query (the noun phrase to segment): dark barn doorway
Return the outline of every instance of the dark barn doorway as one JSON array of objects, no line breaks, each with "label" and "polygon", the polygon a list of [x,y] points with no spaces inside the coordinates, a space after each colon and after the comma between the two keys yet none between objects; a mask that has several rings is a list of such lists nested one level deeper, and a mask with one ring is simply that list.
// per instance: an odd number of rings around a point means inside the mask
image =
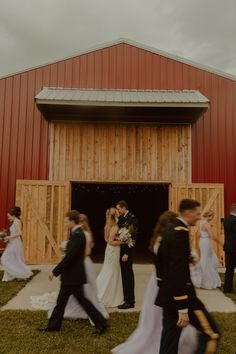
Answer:
[{"label": "dark barn doorway", "polygon": [[105,223],[105,215],[106,209],[115,206],[119,200],[126,200],[129,206],[129,210],[136,215],[139,221],[139,232],[136,243],[134,261],[138,263],[149,262],[151,259],[148,247],[152,231],[159,215],[166,210],[168,210],[168,200],[169,188],[168,184],[154,184],[132,183],[127,184],[123,183],[118,184],[112,183],[82,183],[72,182],[72,191],[71,208],[76,209],[83,213],[87,214],[89,219],[95,242],[95,245],[92,256],[93,260],[99,262],[103,261],[105,246],[103,231]]}]

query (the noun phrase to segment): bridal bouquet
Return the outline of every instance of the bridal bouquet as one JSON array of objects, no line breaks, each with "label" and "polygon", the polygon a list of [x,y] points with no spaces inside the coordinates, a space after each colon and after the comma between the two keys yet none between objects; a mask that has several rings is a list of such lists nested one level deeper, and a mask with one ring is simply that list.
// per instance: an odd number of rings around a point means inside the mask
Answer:
[{"label": "bridal bouquet", "polygon": [[189,261],[190,264],[195,265],[199,262],[199,257],[197,251],[194,249],[192,249],[190,254]]},{"label": "bridal bouquet", "polygon": [[69,240],[66,240],[62,241],[60,245],[60,249],[62,253],[65,253],[68,241]]},{"label": "bridal bouquet", "polygon": [[6,230],[1,230],[0,233],[0,239],[4,241],[4,240],[7,235],[7,234]]},{"label": "bridal bouquet", "polygon": [[123,243],[127,244],[129,248],[134,247],[135,243],[135,240],[132,239],[133,226],[131,225],[127,228],[128,227],[123,227],[119,229],[118,234],[118,235],[117,239]]}]

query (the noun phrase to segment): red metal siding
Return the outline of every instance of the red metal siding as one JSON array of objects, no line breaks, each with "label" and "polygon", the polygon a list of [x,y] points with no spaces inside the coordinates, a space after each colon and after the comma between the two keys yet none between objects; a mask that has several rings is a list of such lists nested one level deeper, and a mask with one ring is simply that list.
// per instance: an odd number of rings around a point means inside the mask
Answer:
[{"label": "red metal siding", "polygon": [[119,44],[38,68],[0,80],[0,207],[0,228],[4,225],[7,209],[14,203],[15,191],[15,180],[20,178],[29,179],[48,179],[49,141],[49,125],[40,114],[34,103],[34,96],[45,86],[63,87],[135,89],[196,89],[200,91],[211,100],[211,106],[207,113],[192,127],[192,182],[217,182],[225,183],[226,201],[227,209],[231,202],[236,200],[236,140],[234,136],[236,129],[236,82],[220,76],[127,44]]}]

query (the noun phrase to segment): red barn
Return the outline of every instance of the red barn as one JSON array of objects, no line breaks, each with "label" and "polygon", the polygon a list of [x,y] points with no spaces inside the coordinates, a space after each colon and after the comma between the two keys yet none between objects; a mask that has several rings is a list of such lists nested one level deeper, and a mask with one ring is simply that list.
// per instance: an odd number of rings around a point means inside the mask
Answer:
[{"label": "red barn", "polygon": [[[64,237],[63,214],[69,208],[77,208],[89,215],[95,235],[98,254],[103,229],[105,209],[125,197],[141,222],[140,249],[146,248],[151,231],[158,214],[169,208],[175,209],[180,198],[189,196],[201,200],[203,209],[212,208],[216,211],[215,230],[221,239],[222,233],[220,220],[224,215],[224,203],[228,212],[231,203],[236,200],[236,140],[234,136],[236,129],[236,86],[235,77],[143,45],[123,39],[80,53],[76,56],[5,77],[0,80],[0,227],[6,227],[6,211],[16,203],[22,207],[23,215],[26,258],[29,262],[54,262],[60,255],[58,247]],[[218,256],[223,253],[217,248]]]}]

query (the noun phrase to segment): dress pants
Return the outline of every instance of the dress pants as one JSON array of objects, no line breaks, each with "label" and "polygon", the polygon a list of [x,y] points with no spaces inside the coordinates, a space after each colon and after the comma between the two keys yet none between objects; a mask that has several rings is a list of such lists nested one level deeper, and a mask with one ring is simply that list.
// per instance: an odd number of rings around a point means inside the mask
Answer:
[{"label": "dress pants", "polygon": [[232,292],[233,286],[234,270],[236,266],[236,252],[225,252],[226,270],[225,274],[224,287],[224,292]]},{"label": "dress pants", "polygon": [[96,328],[102,328],[106,326],[106,320],[103,316],[85,296],[84,297],[83,285],[69,285],[61,284],[61,287],[58,296],[56,305],[52,313],[48,323],[48,328],[56,330],[60,330],[66,305],[71,294],[73,294],[79,303],[94,323]]},{"label": "dress pants", "polygon": [[122,280],[124,296],[124,302],[133,305],[135,304],[135,300],[134,289],[135,285],[133,267],[133,259],[132,254],[129,254],[128,259],[125,263],[120,259],[121,272],[122,276]]},{"label": "dress pants", "polygon": [[[212,317],[205,308],[205,306],[198,299],[198,304],[197,308],[190,308],[188,313],[190,322],[200,333],[198,340],[198,346],[195,354],[212,354],[216,352],[217,344],[219,340],[220,336],[219,328]],[[178,312],[174,304],[173,306],[163,307],[163,327],[159,354],[178,354],[178,344],[182,329],[176,325],[178,318]]]}]

